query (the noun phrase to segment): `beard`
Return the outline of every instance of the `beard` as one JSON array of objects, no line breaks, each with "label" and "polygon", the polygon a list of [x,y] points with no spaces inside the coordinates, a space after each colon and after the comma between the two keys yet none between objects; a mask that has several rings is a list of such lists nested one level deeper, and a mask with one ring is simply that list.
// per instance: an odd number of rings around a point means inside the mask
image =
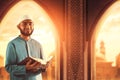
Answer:
[{"label": "beard", "polygon": [[20,29],[21,34],[25,36],[29,36],[33,33],[34,29],[32,30],[30,31],[32,32],[26,32]]}]

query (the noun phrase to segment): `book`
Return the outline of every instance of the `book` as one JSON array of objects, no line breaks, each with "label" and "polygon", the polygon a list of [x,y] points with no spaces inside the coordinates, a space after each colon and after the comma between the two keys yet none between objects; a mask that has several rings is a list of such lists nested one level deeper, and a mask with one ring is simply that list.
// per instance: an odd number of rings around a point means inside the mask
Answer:
[{"label": "book", "polygon": [[46,61],[42,59],[38,58],[31,57],[27,57],[16,65],[26,65],[26,63],[30,60],[31,60],[31,64],[35,62],[37,62],[43,65],[46,65],[48,61],[49,63],[53,58],[53,56],[50,56]]}]

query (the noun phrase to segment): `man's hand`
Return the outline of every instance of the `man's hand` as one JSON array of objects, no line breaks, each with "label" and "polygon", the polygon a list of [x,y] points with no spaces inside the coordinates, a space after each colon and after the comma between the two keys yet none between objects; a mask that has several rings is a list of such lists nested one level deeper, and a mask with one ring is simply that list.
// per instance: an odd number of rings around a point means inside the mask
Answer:
[{"label": "man's hand", "polygon": [[26,71],[37,72],[40,68],[41,64],[39,62],[35,62],[31,64],[32,61],[30,59],[25,66],[26,67]]},{"label": "man's hand", "polygon": [[46,70],[46,67],[47,69],[50,64],[50,62],[47,62],[47,64],[42,64],[36,61],[33,63],[32,64],[32,60],[29,60],[25,66],[26,66],[26,71],[29,71],[34,73],[35,72],[36,72],[41,69],[41,70],[45,71],[43,70]]}]

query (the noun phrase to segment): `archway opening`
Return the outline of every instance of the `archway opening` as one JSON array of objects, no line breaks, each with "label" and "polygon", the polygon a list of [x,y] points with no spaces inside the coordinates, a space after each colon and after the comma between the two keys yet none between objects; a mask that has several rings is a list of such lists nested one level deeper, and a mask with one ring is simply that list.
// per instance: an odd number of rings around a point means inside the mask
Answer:
[{"label": "archway opening", "polygon": [[120,38],[120,10],[119,12],[120,6],[120,1],[118,0],[107,9],[101,18],[98,22],[96,26],[96,28],[93,34],[91,42],[91,60],[92,58],[91,62],[92,76],[94,79],[92,80],[115,80],[120,79],[119,74],[120,70],[119,72],[120,66],[119,67],[120,61],[120,56],[119,58],[120,50],[120,42],[119,44]]},{"label": "archway opening", "polygon": [[[20,1],[11,8],[4,17],[0,24],[0,48],[1,46],[0,51],[1,52],[0,55],[2,60],[0,61],[3,62],[0,66],[4,66],[4,61],[6,54],[6,47],[9,41],[13,39],[19,35],[19,32],[17,28],[17,25],[19,21],[24,15],[28,15],[29,16],[33,19],[34,23],[34,31],[31,37],[35,39],[41,43],[43,48],[43,53],[45,54],[45,58],[46,60],[49,56],[54,55],[56,59],[56,56],[59,55],[55,53],[59,53],[59,48],[58,50],[59,44],[59,37],[57,31],[55,27],[55,25],[48,15],[41,6],[36,3],[35,1],[31,0],[24,0]],[[56,79],[55,72],[58,72],[56,71],[55,71],[57,66],[55,65],[58,65],[56,60],[54,60],[54,61],[49,69],[48,73],[47,80],[54,80]]]}]

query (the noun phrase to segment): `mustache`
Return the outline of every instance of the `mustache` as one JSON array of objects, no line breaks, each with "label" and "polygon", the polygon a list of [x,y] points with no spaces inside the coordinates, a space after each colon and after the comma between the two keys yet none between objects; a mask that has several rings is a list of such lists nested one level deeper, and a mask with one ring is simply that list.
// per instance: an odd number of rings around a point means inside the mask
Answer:
[{"label": "mustache", "polygon": [[26,33],[25,31],[20,29],[20,33],[25,36],[29,36],[33,33],[34,29],[33,30],[32,29],[30,33]]}]

